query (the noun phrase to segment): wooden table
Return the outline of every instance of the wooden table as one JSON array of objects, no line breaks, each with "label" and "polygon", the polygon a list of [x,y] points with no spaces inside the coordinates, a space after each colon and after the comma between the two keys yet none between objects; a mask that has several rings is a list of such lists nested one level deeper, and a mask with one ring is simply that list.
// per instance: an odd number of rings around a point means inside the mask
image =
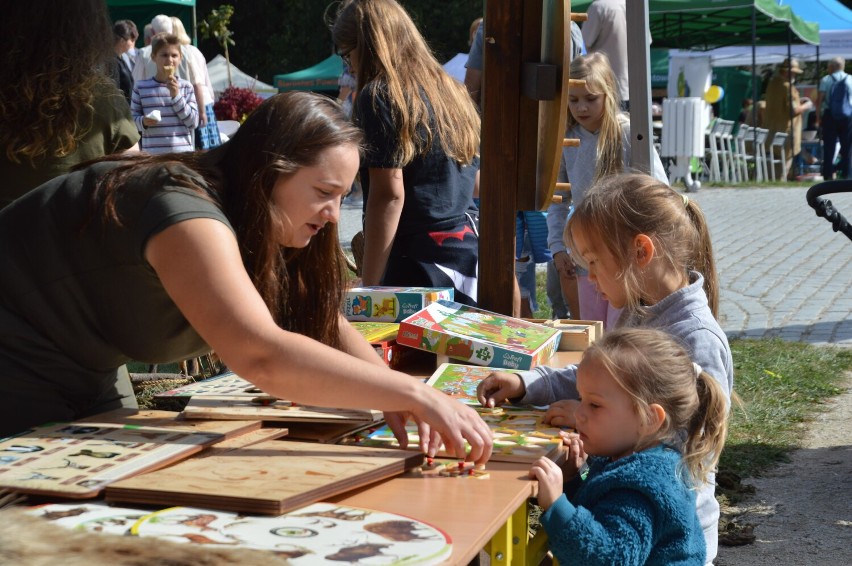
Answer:
[{"label": "wooden table", "polygon": [[[484,548],[488,551],[493,565],[524,564],[537,564],[543,554],[543,538],[531,546],[528,540],[528,499],[536,495],[537,483],[528,479],[529,464],[495,462],[488,464],[489,478],[484,480],[449,478],[423,478],[410,473],[327,500],[335,503],[395,513],[423,521],[443,530],[452,538],[453,551],[449,564],[466,565]],[[546,364],[558,367],[578,362],[583,352],[557,352]]]}]

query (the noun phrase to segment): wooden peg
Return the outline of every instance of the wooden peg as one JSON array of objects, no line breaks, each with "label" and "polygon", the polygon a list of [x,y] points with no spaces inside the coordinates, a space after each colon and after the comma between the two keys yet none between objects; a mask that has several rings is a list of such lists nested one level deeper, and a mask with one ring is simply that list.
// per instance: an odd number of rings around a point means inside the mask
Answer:
[{"label": "wooden peg", "polygon": [[551,198],[551,202],[554,204],[558,204],[562,203],[563,199],[564,198],[560,195],[553,195]]},{"label": "wooden peg", "polygon": [[573,87],[577,88],[581,88],[586,86],[586,82],[585,80],[575,79],[569,79],[569,88]]},{"label": "wooden peg", "polygon": [[584,22],[588,20],[588,15],[585,13],[573,13],[573,11],[570,15],[570,19],[571,21],[580,22]]},{"label": "wooden peg", "polygon": [[557,182],[555,185],[555,190],[564,191],[570,191],[571,187],[571,186],[570,182],[566,183],[561,183]]},{"label": "wooden peg", "polygon": [[563,147],[579,147],[580,145],[580,141],[579,139],[571,138],[564,138],[562,144]]}]

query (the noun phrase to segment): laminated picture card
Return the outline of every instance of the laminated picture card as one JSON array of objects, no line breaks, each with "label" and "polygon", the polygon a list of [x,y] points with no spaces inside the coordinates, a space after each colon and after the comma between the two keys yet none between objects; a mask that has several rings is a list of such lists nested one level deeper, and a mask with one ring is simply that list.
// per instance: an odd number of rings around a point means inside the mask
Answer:
[{"label": "laminated picture card", "polygon": [[454,300],[454,288],[389,287],[373,286],[375,287],[356,287],[349,290],[344,299],[344,316],[350,321],[399,322],[422,309],[426,306],[440,299]]},{"label": "laminated picture card", "polygon": [[397,340],[399,344],[425,350],[476,365],[524,370],[529,369],[549,359],[555,353],[561,334],[560,330],[449,301],[442,300],[431,304],[419,312],[401,322]]}]

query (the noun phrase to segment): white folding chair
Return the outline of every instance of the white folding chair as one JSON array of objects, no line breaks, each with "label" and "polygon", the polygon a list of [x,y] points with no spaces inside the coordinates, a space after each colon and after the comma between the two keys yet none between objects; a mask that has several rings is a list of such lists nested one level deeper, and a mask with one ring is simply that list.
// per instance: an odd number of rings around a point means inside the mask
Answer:
[{"label": "white folding chair", "polygon": [[720,124],[719,135],[721,146],[722,156],[723,174],[726,183],[739,183],[738,168],[734,157],[733,140],[733,128],[735,123],[730,120],[719,120]]},{"label": "white folding chair", "polygon": [[722,182],[722,177],[720,167],[720,162],[722,158],[720,133],[721,127],[720,120],[716,119],[711,125],[707,133],[707,151],[710,157],[709,170],[709,182]]},{"label": "white folding chair", "polygon": [[769,180],[767,161],[767,152],[765,143],[768,136],[769,130],[764,128],[756,128],[757,134],[757,143],[755,149],[756,166],[759,170],[759,176],[758,181],[765,181]]},{"label": "white folding chair", "polygon": [[[783,132],[776,132],[770,146],[768,153],[768,159],[773,181],[775,181],[775,164],[780,164],[783,172],[782,182],[783,181],[787,180],[786,144],[787,142],[788,134]],[[776,147],[779,151],[780,155],[780,159],[776,157]]]},{"label": "white folding chair", "polygon": [[748,166],[749,162],[754,158],[748,154],[746,150],[746,144],[747,138],[750,134],[750,129],[748,125],[740,123],[733,140],[735,159],[741,182],[747,182],[749,178]]}]

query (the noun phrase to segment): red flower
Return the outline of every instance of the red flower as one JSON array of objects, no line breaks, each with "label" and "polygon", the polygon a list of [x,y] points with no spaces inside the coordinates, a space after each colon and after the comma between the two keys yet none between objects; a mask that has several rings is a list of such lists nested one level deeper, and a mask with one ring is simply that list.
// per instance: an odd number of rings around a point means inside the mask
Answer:
[{"label": "red flower", "polygon": [[223,91],[219,99],[214,103],[214,110],[217,120],[235,120],[243,122],[248,115],[259,105],[263,102],[263,99],[254,93],[251,89],[230,86]]}]

